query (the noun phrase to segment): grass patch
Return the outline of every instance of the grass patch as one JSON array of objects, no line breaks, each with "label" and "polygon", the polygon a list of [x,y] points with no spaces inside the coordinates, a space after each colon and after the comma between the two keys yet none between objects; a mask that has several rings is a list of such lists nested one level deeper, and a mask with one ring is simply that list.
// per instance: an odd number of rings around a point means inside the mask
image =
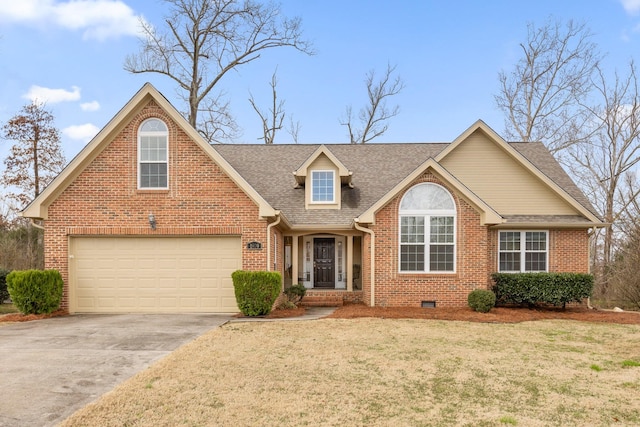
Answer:
[{"label": "grass patch", "polygon": [[517,425],[517,421],[514,417],[508,416],[504,416],[499,419],[500,423],[504,424],[515,425],[513,426]]},{"label": "grass patch", "polygon": [[622,366],[625,367],[640,367],[640,362],[633,360],[625,360],[622,362]]},{"label": "grass patch", "polygon": [[19,311],[13,304],[7,303],[1,303],[0,306],[0,315],[7,314],[18,313]]},{"label": "grass patch", "polygon": [[[628,399],[640,386],[640,370],[630,369],[621,361],[634,362],[640,342],[640,325],[620,325],[557,321],[528,322],[519,324],[489,324],[424,320],[367,319],[326,319],[315,321],[263,322],[232,323],[212,331],[185,345],[70,417],[60,426],[189,425],[240,425],[332,426],[336,425],[403,426],[581,425],[636,425],[640,417],[640,399]],[[572,337],[570,346],[561,346],[559,337]],[[593,360],[618,362],[603,362],[606,369],[594,364]],[[598,372],[596,390],[592,369]],[[598,341],[578,337],[598,336]]]}]

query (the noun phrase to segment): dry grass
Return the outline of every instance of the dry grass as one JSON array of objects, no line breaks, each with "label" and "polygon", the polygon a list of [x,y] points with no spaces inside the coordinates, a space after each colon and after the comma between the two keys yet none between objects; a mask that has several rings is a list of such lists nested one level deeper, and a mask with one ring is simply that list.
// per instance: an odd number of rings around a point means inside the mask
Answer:
[{"label": "dry grass", "polygon": [[461,425],[478,426],[511,425],[527,426],[570,425],[635,425],[640,423],[640,399],[630,397],[640,395],[640,326],[551,320],[513,324],[490,324],[434,320],[361,319],[324,319],[317,321],[231,323],[210,332],[181,348],[66,420],[63,426],[276,426],[334,426],[440,426]]}]

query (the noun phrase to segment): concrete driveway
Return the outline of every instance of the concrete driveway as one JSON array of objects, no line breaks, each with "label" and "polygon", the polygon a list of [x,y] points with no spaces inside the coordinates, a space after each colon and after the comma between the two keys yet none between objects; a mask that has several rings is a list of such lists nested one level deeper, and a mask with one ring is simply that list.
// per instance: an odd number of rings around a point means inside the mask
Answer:
[{"label": "concrete driveway", "polygon": [[0,426],[52,426],[62,421],[78,409],[93,401],[117,385],[189,341],[229,320],[231,316],[202,314],[141,315],[124,314],[120,315],[76,315],[29,322],[0,325]]}]

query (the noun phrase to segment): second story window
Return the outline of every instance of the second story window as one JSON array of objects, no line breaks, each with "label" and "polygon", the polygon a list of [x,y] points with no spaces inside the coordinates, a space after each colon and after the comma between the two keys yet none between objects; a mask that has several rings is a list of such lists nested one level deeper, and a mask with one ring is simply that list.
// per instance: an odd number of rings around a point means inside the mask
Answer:
[{"label": "second story window", "polygon": [[335,199],[334,190],[335,186],[334,181],[334,171],[328,170],[323,171],[317,170],[319,171],[312,171],[312,180],[311,203],[335,203]]},{"label": "second story window", "polygon": [[163,121],[153,118],[143,122],[138,131],[138,188],[143,189],[168,189],[168,130],[166,125]]}]

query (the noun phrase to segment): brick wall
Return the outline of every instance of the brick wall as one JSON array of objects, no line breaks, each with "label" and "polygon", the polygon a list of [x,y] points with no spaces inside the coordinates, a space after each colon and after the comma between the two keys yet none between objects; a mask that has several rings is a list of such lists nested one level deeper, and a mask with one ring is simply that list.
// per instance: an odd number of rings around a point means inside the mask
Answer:
[{"label": "brick wall", "polygon": [[[422,301],[436,301],[437,307],[466,306],[468,293],[475,288],[487,288],[491,286],[491,274],[497,270],[497,241],[498,231],[481,225],[479,213],[452,189],[431,174],[427,173],[416,179],[412,185],[422,182],[433,182],[441,185],[449,190],[455,201],[457,210],[456,259],[456,272],[437,274],[412,274],[399,272],[399,221],[398,217],[399,205],[404,192],[400,194],[376,214],[376,225],[371,227],[375,234],[376,257],[375,264],[375,306],[420,306]],[[586,230],[549,230],[549,272],[588,272],[589,256],[589,238]],[[365,304],[370,304],[369,255],[370,239],[365,235],[363,253],[363,296]]]},{"label": "brick wall", "polygon": [[[45,266],[60,271],[65,282],[63,307],[68,307],[68,241],[70,235],[118,235],[137,236],[160,235],[238,235],[242,236],[243,258],[242,268],[249,270],[264,270],[266,266],[266,245],[260,250],[246,250],[246,244],[251,241],[266,242],[266,221],[259,219],[258,208],[187,135],[151,100],[113,140],[60,195],[49,207],[49,218],[46,222],[45,241]],[[169,190],[137,190],[137,131],[142,121],[152,117],[161,118],[169,127]],[[157,230],[150,230],[148,216],[151,211],[157,220]]]}]

